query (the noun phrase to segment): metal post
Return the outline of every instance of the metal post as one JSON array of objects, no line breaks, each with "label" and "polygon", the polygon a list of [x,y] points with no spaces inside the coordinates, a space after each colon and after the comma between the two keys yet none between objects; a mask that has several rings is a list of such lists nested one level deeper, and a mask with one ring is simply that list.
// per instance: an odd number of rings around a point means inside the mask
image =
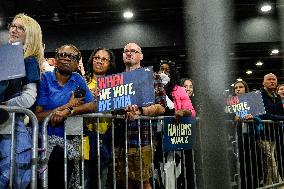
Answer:
[{"label": "metal post", "polygon": [[14,181],[13,176],[14,178],[15,162],[15,113],[12,113],[12,120],[11,137],[11,141],[10,156],[11,160],[10,158],[10,173],[9,178],[10,176],[9,183],[9,188],[13,188],[13,183]]},{"label": "metal post", "polygon": [[143,189],[143,169],[142,164],[143,166],[142,161],[142,156],[141,141],[141,121],[140,119],[136,120],[138,121],[138,135],[139,151],[139,159],[140,167],[139,165],[140,169],[140,188]]},{"label": "metal post", "polygon": [[124,188],[128,188],[128,122],[126,118],[125,120],[125,178],[126,176],[125,181],[125,185],[126,187]]},{"label": "metal post", "polygon": [[153,133],[152,124],[152,120],[149,121],[150,136],[150,140],[151,156],[151,161],[152,177],[153,189],[155,189],[155,179],[156,175],[153,173],[155,173],[154,170],[154,156],[153,141]]},{"label": "metal post", "polygon": [[84,146],[84,135],[83,130],[82,128],[80,133],[81,139],[81,150],[82,148],[81,153],[81,171],[82,173],[81,178],[82,182],[81,180],[82,189],[86,188],[85,187],[85,183],[84,176],[85,178],[84,174],[85,170],[84,163],[84,149],[85,151]]},{"label": "metal post", "polygon": [[229,59],[231,35],[230,26],[233,22],[231,15],[232,9],[230,5],[232,1],[224,0],[213,1],[211,0],[193,0],[189,1],[184,1],[185,5],[185,14],[186,32],[185,36],[188,46],[190,63],[189,66],[189,75],[194,81],[197,87],[195,91],[195,97],[198,103],[202,105],[199,113],[200,121],[200,125],[199,129],[202,130],[201,140],[203,141],[201,148],[202,172],[198,178],[203,177],[203,184],[198,188],[212,188],[225,189],[230,188],[230,172],[227,147],[227,135],[225,127],[225,119],[224,107],[226,86],[229,86],[227,82],[229,77],[230,71],[229,67],[230,63]]},{"label": "metal post", "polygon": [[116,164],[115,159],[115,154],[114,139],[114,131],[115,133],[114,126],[114,119],[112,119],[112,152],[113,158],[112,156],[113,162],[113,188],[116,189],[116,173],[115,164],[116,166],[115,162]]},{"label": "metal post", "polygon": [[43,165],[47,167],[46,168],[42,174],[42,187],[45,189],[49,188],[48,187],[48,161],[47,156],[48,142],[48,138],[47,127],[52,114],[50,114],[44,121],[42,125],[42,148],[46,150],[42,152],[42,160],[40,161],[44,162],[45,165]]},{"label": "metal post", "polygon": [[66,129],[64,132],[64,183],[65,189],[69,188],[68,187],[68,183],[67,172],[67,165],[68,167],[67,162],[67,144]]},{"label": "metal post", "polygon": [[97,122],[96,133],[97,139],[96,143],[97,141],[97,147],[96,145],[97,149],[97,160],[98,158],[97,162],[98,166],[97,164],[98,171],[97,169],[98,188],[101,189],[101,182],[100,178],[101,180],[100,173],[101,175],[100,164],[100,147],[99,132],[100,128],[99,127],[99,118],[97,118]]},{"label": "metal post", "polygon": [[163,177],[164,185],[166,188],[166,179],[165,164],[165,155],[163,142],[164,128],[164,120],[161,120],[161,133],[162,147],[162,155],[163,165],[162,169],[164,170],[161,170],[161,174],[165,175]]},{"label": "metal post", "polygon": [[35,115],[29,110],[27,110],[26,115],[28,115],[32,124],[32,139],[33,143],[32,152],[32,178],[31,187],[32,189],[37,188],[37,179],[38,161],[38,121]]}]

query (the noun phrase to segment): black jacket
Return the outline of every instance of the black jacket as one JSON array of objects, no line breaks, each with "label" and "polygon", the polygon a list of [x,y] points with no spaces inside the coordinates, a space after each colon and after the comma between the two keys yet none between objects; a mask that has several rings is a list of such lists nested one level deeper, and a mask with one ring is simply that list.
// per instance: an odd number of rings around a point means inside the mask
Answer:
[{"label": "black jacket", "polygon": [[273,95],[273,96],[268,94],[268,92],[263,88],[260,89],[262,95],[264,106],[265,106],[266,114],[258,116],[263,120],[267,120],[280,121],[284,121],[284,109],[282,103],[281,97],[277,94]]}]

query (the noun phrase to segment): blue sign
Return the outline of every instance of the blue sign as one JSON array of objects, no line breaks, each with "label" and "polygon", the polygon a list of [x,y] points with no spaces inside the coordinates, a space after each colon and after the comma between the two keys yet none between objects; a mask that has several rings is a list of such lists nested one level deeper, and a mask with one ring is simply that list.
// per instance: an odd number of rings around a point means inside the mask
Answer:
[{"label": "blue sign", "polygon": [[1,67],[0,76],[0,81],[14,79],[24,77],[26,74],[25,70],[24,55],[23,45],[20,44],[16,45],[9,44],[5,44],[0,47],[0,63]]},{"label": "blue sign", "polygon": [[153,67],[144,67],[146,68],[141,67],[141,68],[129,72],[125,72],[104,77],[97,78],[97,85],[100,91],[100,94],[98,98],[98,112],[103,112],[110,111],[118,109],[122,109],[128,106],[128,105],[132,105],[136,104],[140,107],[147,106],[155,103],[154,79],[153,74]]},{"label": "blue sign", "polygon": [[251,92],[243,94],[239,96],[235,96],[231,97],[228,99],[227,100],[226,112],[229,113],[234,113],[242,118],[244,118],[246,115],[251,114],[252,116],[261,115],[266,113],[263,101],[262,96],[260,91],[253,91],[255,92]]},{"label": "blue sign", "polygon": [[164,127],[163,132],[164,130],[163,137],[163,151],[165,152],[172,151],[185,150],[192,149],[193,143],[194,145],[195,137],[196,119],[191,117],[183,117],[180,123],[178,124],[174,124],[174,117],[165,117],[164,120]]}]

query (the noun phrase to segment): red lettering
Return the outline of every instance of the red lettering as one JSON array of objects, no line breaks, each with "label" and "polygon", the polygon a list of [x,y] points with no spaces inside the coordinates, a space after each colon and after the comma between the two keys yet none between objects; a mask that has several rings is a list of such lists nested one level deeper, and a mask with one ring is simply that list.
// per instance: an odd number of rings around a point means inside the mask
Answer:
[{"label": "red lettering", "polygon": [[117,86],[118,85],[123,85],[123,75],[116,75]]},{"label": "red lettering", "polygon": [[239,103],[239,97],[237,96],[233,96],[235,97],[228,98],[227,101],[227,105],[234,105]]},{"label": "red lettering", "polygon": [[111,88],[116,86],[123,85],[123,76],[122,74],[120,75],[115,75],[102,78],[99,78],[97,79],[98,85],[100,89]]},{"label": "red lettering", "polygon": [[106,81],[108,85],[108,87],[112,87],[113,85],[113,81],[112,77],[114,76],[110,76],[105,79],[108,81]]},{"label": "red lettering", "polygon": [[97,81],[99,85],[98,84],[99,88],[99,89],[103,89],[106,88],[106,83],[104,78],[97,78]]}]

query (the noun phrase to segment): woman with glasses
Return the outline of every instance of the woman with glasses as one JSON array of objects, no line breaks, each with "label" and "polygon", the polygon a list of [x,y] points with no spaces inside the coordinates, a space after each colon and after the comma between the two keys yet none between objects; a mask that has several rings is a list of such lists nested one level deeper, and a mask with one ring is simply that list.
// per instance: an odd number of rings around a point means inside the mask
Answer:
[{"label": "woman with glasses", "polygon": [[[111,162],[111,123],[111,119],[107,118],[99,118],[99,123],[97,128],[97,119],[93,118],[85,118],[84,121],[84,132],[85,136],[84,140],[85,172],[85,188],[88,189],[99,188],[98,183],[99,185],[98,179],[99,177],[101,184],[101,189],[105,188],[108,172],[108,167]],[[88,86],[95,96],[97,96],[97,78],[112,74],[115,68],[115,58],[113,52],[108,49],[104,48],[98,48],[92,52],[87,65],[86,70],[86,79]],[[99,141],[101,141],[98,147],[97,144],[97,132],[99,132]],[[100,149],[100,158],[98,160],[97,147]],[[100,174],[98,178],[98,165],[100,165]]]},{"label": "woman with glasses", "polygon": [[[17,14],[9,26],[8,39],[9,43],[21,43],[24,48],[24,61],[26,73],[26,77],[0,82],[1,87],[5,86],[4,91],[3,89],[2,104],[9,106],[18,106],[24,108],[31,108],[34,103],[35,103],[37,94],[37,84],[40,78],[40,72],[41,62],[44,61],[42,38],[42,33],[40,25],[32,18],[24,14]],[[32,155],[31,151],[32,145],[32,141],[30,133],[24,123],[24,115],[20,114],[16,114],[16,123],[15,127],[16,137],[16,164],[14,174],[14,180],[12,188],[26,188],[31,179],[31,159]],[[9,171],[10,163],[10,151],[11,143],[10,136],[1,135],[0,142],[0,182],[0,188],[8,188],[10,169]]]},{"label": "woman with glasses", "polygon": [[[64,188],[64,120],[68,117],[73,115],[87,113],[96,111],[96,105],[92,93],[88,88],[86,83],[83,77],[76,73],[81,55],[80,51],[73,45],[70,44],[59,47],[56,51],[56,67],[53,72],[48,71],[42,74],[41,80],[39,86],[38,92],[39,94],[36,103],[36,115],[40,123],[49,115],[52,114],[47,130],[48,130],[48,151],[47,155],[49,159],[48,164],[48,171],[49,175],[48,180],[48,184],[49,188]],[[78,150],[80,141],[79,137],[71,137],[67,141],[68,164],[67,172],[68,188],[79,188],[79,183],[78,174],[79,166],[78,162],[72,160],[80,158],[79,148]]]}]

